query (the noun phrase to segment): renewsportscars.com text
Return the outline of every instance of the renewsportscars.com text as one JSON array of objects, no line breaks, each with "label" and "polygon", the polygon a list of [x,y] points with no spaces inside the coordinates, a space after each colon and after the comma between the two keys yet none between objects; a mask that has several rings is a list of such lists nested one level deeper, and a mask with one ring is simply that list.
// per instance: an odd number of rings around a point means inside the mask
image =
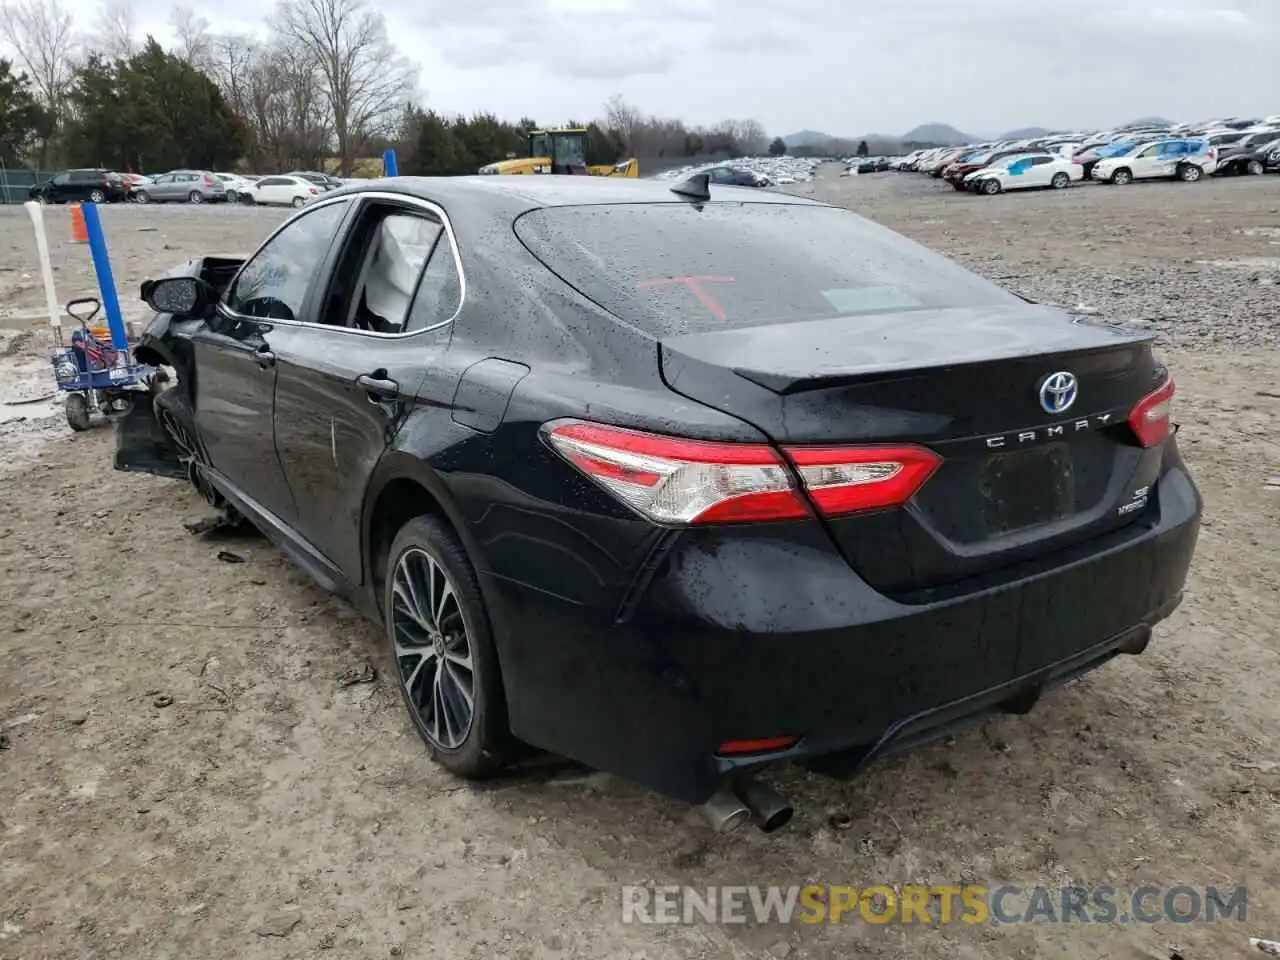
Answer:
[{"label": "renewsportscars.com text", "polygon": [[797,886],[726,886],[699,888],[672,886],[629,886],[622,888],[622,922],[650,924],[741,923],[823,923],[862,922],[874,924],[983,924],[990,920],[1005,924],[1038,923],[1083,923],[1087,924],[1246,921],[1247,889],[1181,886],[1142,886],[1125,891],[1111,886],[1050,888],[1003,885],[990,888],[978,885],[898,886]]}]

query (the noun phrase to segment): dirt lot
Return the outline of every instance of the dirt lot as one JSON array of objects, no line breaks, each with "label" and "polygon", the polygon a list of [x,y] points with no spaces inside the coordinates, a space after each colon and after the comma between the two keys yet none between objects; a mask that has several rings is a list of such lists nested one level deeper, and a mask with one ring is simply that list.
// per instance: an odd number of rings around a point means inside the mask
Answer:
[{"label": "dirt lot", "polygon": [[[1183,448],[1207,498],[1206,517],[1187,601],[1143,657],[1117,661],[1048,698],[1030,716],[1001,718],[839,784],[789,772],[778,779],[799,810],[788,832],[713,838],[692,811],[615,780],[542,770],[477,789],[452,780],[427,761],[388,679],[342,686],[344,670],[384,662],[377,631],[313,587],[262,540],[208,541],[183,529],[206,514],[195,495],[175,482],[111,473],[108,429],[73,437],[49,403],[0,407],[0,602],[0,958],[571,957],[596,958],[1168,958],[1174,946],[1186,960],[1246,956],[1247,936],[1280,936],[1280,443],[1280,180],[1077,188],[1060,193],[973,198],[913,174],[821,180],[795,189],[844,202],[1028,294],[1157,330],[1178,379]],[[929,883],[1248,886],[1246,923],[907,927],[899,925],[645,927],[620,923],[620,885],[645,884]],[[250,247],[279,215],[265,211],[117,208],[103,216],[127,308],[146,273],[193,254]],[[0,402],[31,400],[49,392],[42,300],[30,228],[21,208],[0,208]],[[68,244],[63,210],[51,211],[60,297],[93,292],[86,250]]]}]

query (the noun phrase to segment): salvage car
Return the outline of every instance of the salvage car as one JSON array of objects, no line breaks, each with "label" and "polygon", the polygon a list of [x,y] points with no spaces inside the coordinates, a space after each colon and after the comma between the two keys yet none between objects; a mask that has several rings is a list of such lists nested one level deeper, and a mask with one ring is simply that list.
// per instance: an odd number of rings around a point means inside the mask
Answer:
[{"label": "salvage car", "polygon": [[1153,141],[1122,155],[1101,159],[1092,168],[1091,179],[1117,185],[1127,184],[1137,179],[1174,178],[1188,183],[1198,181],[1216,171],[1218,149],[1203,139],[1174,138]]},{"label": "salvage car", "polygon": [[715,184],[701,174],[679,182],[542,177],[395,178],[342,188],[307,204],[246,257],[203,257],[142,285],[154,315],[136,355],[166,372],[118,424],[117,468],[187,478],[231,523],[248,519],[324,587],[349,598],[384,630],[388,662],[413,724],[435,760],[460,777],[489,777],[532,745],[700,805],[716,828],[782,826],[792,811],[762,771],[788,761],[838,777],[994,711],[1027,712],[1047,690],[1120,654],[1139,654],[1180,600],[1200,525],[1201,499],[1178,450],[1171,373],[1154,356],[1150,334],[1091,324],[1021,298],[852,211],[797,197]]},{"label": "salvage car", "polygon": [[973,192],[992,195],[1011,190],[1044,188],[1061,189],[1083,180],[1083,167],[1072,158],[1045,152],[1025,152],[1005,157],[990,165],[972,171],[963,178],[962,187]]},{"label": "salvage car", "polygon": [[1260,175],[1280,169],[1280,139],[1274,139],[1269,142],[1262,142],[1226,150],[1222,153],[1215,175],[1223,176],[1247,174],[1252,175]]}]

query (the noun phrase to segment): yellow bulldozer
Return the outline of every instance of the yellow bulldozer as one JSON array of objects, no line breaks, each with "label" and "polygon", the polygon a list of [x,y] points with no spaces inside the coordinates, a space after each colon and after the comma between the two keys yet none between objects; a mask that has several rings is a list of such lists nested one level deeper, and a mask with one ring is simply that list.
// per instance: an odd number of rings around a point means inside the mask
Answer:
[{"label": "yellow bulldozer", "polygon": [[610,176],[634,178],[638,176],[638,162],[633,158],[613,164],[587,165],[587,130],[583,128],[565,128],[561,129],[532,131],[529,135],[529,156],[508,159],[488,164],[479,170],[479,174],[522,175],[544,174]]}]

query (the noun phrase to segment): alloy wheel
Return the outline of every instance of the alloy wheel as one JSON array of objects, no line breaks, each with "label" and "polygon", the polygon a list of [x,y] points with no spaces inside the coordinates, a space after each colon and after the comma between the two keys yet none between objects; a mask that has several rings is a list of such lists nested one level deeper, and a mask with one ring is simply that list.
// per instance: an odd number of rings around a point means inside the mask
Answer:
[{"label": "alloy wheel", "polygon": [[474,719],[475,675],[466,622],[454,587],[442,565],[422,548],[410,547],[398,558],[393,575],[393,608],[390,613],[397,668],[410,706],[429,740],[446,750],[456,750],[468,738]]}]

